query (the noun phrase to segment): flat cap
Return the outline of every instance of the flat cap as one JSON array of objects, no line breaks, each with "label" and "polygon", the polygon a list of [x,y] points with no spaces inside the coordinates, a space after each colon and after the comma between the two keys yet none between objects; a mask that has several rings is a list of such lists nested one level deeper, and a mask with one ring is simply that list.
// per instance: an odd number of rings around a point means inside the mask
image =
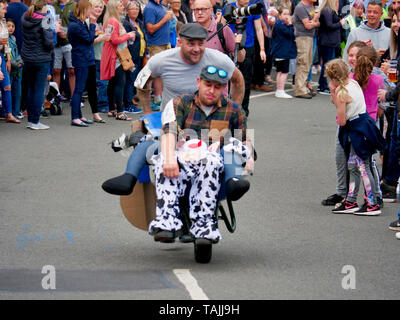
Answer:
[{"label": "flat cap", "polygon": [[198,23],[187,23],[182,26],[180,31],[179,36],[182,37],[190,39],[206,39],[208,35],[208,31]]}]

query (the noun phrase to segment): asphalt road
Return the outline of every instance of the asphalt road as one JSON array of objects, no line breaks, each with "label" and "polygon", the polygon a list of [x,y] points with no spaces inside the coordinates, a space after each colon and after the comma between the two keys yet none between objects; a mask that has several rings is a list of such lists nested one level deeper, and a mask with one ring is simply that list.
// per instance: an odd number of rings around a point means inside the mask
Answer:
[{"label": "asphalt road", "polygon": [[[334,145],[336,128],[335,110],[328,97],[319,95],[311,100],[292,99],[287,101],[253,91],[248,126],[255,129],[255,143],[259,158],[254,176],[250,177],[251,189],[235,206],[238,227],[233,235],[221,224],[223,240],[214,246],[212,263],[204,265],[194,262],[192,244],[156,244],[148,234],[131,226],[121,212],[118,197],[106,194],[100,187],[104,180],[123,173],[127,159],[125,155],[113,152],[108,143],[123,132],[129,133],[129,123],[110,119],[104,124],[95,124],[86,129],[69,126],[69,107],[65,106],[64,114],[42,121],[51,126],[49,131],[32,131],[25,128],[26,118],[21,125],[0,123],[0,299],[158,299],[189,300],[193,294],[176,275],[176,269],[185,269],[197,282],[197,289],[209,299],[399,299],[400,289],[397,280],[400,242],[387,227],[396,217],[399,204],[386,204],[382,215],[377,217],[363,217],[347,215],[333,215],[329,208],[320,206],[321,200],[335,191]],[[46,287],[48,271],[43,266],[54,266],[56,289]],[[90,117],[90,108],[86,106],[83,113]]]}]

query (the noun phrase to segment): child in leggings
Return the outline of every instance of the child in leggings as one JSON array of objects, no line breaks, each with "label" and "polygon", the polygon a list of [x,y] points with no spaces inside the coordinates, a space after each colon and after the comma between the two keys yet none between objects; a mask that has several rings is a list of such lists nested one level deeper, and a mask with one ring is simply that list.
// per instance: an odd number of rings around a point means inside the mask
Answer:
[{"label": "child in leggings", "polygon": [[[328,63],[326,67],[326,73],[330,80],[329,88],[330,87],[332,102],[336,105],[338,122],[340,126],[339,131],[339,140],[346,154],[348,160],[347,164],[350,175],[349,182],[349,188],[346,199],[340,206],[332,210],[333,213],[351,213],[359,215],[378,215],[381,213],[380,206],[377,202],[376,193],[374,189],[376,184],[374,175],[371,170],[371,158],[377,149],[383,149],[385,142],[373,119],[367,114],[363,91],[356,80],[350,79],[350,71],[346,63],[340,59],[335,59]],[[357,202],[357,198],[360,181],[360,172],[363,182],[366,196],[366,200],[363,206],[359,208]]]},{"label": "child in leggings", "polygon": [[[369,115],[376,121],[379,112],[377,100],[377,89],[383,86],[386,88],[389,84],[386,77],[382,79],[382,73],[379,68],[374,67],[369,75],[371,63],[375,66],[378,56],[375,49],[368,47],[363,41],[354,41],[349,47],[347,51],[348,64],[353,73],[349,76],[355,80],[358,78],[363,79],[358,83],[362,86],[362,80],[366,78],[368,82],[364,85],[363,91],[366,104],[366,109]],[[335,145],[335,157],[337,182],[336,187],[336,193],[330,196],[326,199],[322,201],[322,205],[335,205],[343,201],[348,191],[348,178],[347,161],[345,153],[338,139],[338,134],[340,126],[338,126]],[[383,207],[382,195],[379,183],[380,179],[375,160],[372,158],[371,169],[375,177],[376,183],[375,190],[378,203]],[[357,72],[355,66],[358,65]],[[368,71],[368,74],[364,73]]]}]

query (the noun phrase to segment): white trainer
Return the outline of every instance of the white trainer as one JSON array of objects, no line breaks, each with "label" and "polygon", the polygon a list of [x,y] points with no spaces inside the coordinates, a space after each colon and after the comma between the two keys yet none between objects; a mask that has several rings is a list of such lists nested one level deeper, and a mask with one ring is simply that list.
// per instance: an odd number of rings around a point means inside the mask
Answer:
[{"label": "white trainer", "polygon": [[280,98],[293,98],[293,97],[285,92],[276,92],[275,95],[275,97]]},{"label": "white trainer", "polygon": [[49,126],[43,124],[39,122],[40,123],[34,124],[32,123],[30,127],[29,128],[33,130],[45,130],[49,129]]}]

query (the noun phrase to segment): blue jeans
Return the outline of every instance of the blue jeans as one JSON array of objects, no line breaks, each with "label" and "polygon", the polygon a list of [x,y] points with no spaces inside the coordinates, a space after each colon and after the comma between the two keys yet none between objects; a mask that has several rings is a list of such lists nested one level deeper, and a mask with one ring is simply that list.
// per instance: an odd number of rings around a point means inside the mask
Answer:
[{"label": "blue jeans", "polygon": [[397,185],[397,182],[400,176],[400,167],[399,163],[400,153],[400,124],[397,118],[398,114],[398,103],[396,103],[396,107],[394,112],[393,121],[393,125],[390,137],[391,140],[390,145],[388,160],[387,168],[385,174],[383,178],[389,185]]},{"label": "blue jeans", "polygon": [[14,116],[16,116],[20,113],[21,99],[21,91],[22,71],[22,67],[21,67],[11,73],[11,86],[12,106],[12,112]]},{"label": "blue jeans", "polygon": [[44,100],[44,93],[47,80],[47,76],[50,66],[50,62],[37,63],[35,62],[24,62],[24,74],[26,74],[28,91],[27,94],[27,101],[28,121],[34,124],[38,123],[40,119],[40,115]]},{"label": "blue jeans", "polygon": [[97,80],[98,96],[98,108],[105,109],[109,110],[108,109],[108,101],[107,92],[108,80],[100,80],[100,60],[95,60],[96,66],[96,76]]},{"label": "blue jeans", "polygon": [[133,97],[136,90],[135,91],[134,83],[137,77],[137,76],[141,69],[142,60],[143,58],[142,57],[137,60],[134,60],[135,68],[133,72],[127,71],[126,72],[126,80],[124,92],[124,103],[125,107],[128,107],[132,102]]},{"label": "blue jeans", "polygon": [[[158,151],[160,144],[158,141],[149,140],[138,144],[129,157],[125,173],[130,174],[137,178],[139,177],[140,172],[146,164],[146,160],[151,158],[150,157]],[[224,159],[224,182],[226,182],[230,179],[234,177],[240,179],[242,170],[242,164],[238,155],[231,152],[225,154],[223,148],[221,148],[221,154]]]},{"label": "blue jeans", "polygon": [[321,70],[319,80],[319,90],[323,91],[324,90],[328,90],[328,84],[326,78],[325,76],[324,78],[324,72],[326,63],[334,59],[335,57],[335,48],[333,47],[320,46],[320,50],[322,62]]},{"label": "blue jeans", "polygon": [[4,75],[4,79],[0,81],[0,88],[2,100],[2,106],[3,112],[1,113],[7,114],[12,113],[12,106],[11,91],[11,87],[9,90],[5,90],[5,86],[6,87],[11,85],[9,74],[6,68],[6,61],[3,53],[0,53],[1,61],[2,59],[1,66],[1,71]]},{"label": "blue jeans", "polygon": [[[313,62],[315,57],[315,56],[317,53],[318,46],[317,45],[317,39],[315,36],[313,39]],[[314,64],[312,61],[310,69],[308,76],[307,82],[311,82],[312,78],[312,68]]]},{"label": "blue jeans", "polygon": [[81,109],[81,104],[83,91],[85,90],[88,74],[89,67],[75,67],[75,87],[72,98],[70,103],[71,107],[71,120],[79,119],[83,117]]},{"label": "blue jeans", "polygon": [[73,120],[82,118],[81,106],[81,102],[83,91],[87,88],[88,95],[91,108],[93,114],[98,112],[97,100],[96,91],[96,68],[94,64],[90,66],[80,67],[75,67],[75,73],[76,77],[75,82],[75,89],[70,103],[71,107],[71,119]]}]

